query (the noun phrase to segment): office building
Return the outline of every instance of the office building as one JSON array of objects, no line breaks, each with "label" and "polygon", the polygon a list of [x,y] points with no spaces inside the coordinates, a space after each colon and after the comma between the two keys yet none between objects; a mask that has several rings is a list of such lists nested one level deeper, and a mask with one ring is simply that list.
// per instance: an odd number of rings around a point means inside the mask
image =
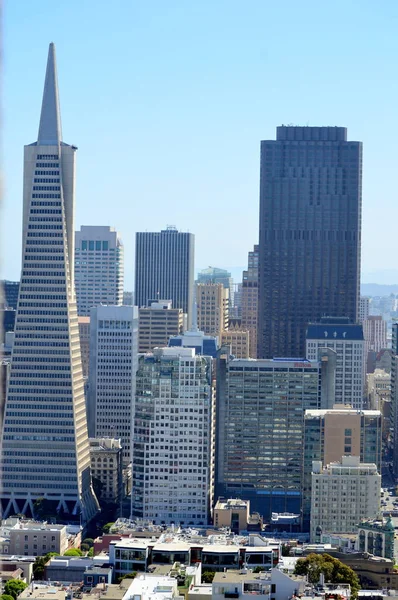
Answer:
[{"label": "office building", "polygon": [[191,328],[192,322],[193,290],[194,286],[194,235],[190,233],[179,232],[173,226],[159,232],[137,232],[136,237],[135,274],[135,286],[134,291],[135,303],[138,307],[149,306],[151,302],[164,298],[171,300],[174,308],[181,308],[188,316],[187,327]]},{"label": "office building", "polygon": [[197,325],[200,331],[202,331],[207,335],[216,336],[221,338],[221,332],[228,330],[229,320],[229,293],[228,288],[224,288],[222,284],[205,283],[207,284],[196,284],[197,321]]},{"label": "office building", "polygon": [[231,354],[236,358],[247,359],[249,358],[250,336],[250,331],[245,330],[238,326],[230,326],[228,330],[222,332],[221,337],[221,346],[229,346],[231,350]]},{"label": "office building", "polygon": [[90,334],[90,317],[83,316],[79,316],[78,319],[79,334],[81,355],[83,376],[85,380],[88,378],[89,366]]},{"label": "office building", "polygon": [[1,307],[15,310],[17,309],[19,290],[19,282],[15,282],[6,280],[3,280],[0,285],[1,289],[1,298],[0,305]]},{"label": "office building", "polygon": [[383,419],[380,411],[370,410],[359,411],[340,405],[336,405],[331,409],[306,410],[304,418],[304,443],[302,493],[302,505],[303,531],[309,531],[310,525],[311,495],[311,474],[313,461],[319,461],[326,465],[340,460],[343,455],[354,455],[360,457],[361,462],[368,463],[375,463],[381,473],[382,439]]},{"label": "office building", "polygon": [[181,335],[170,337],[168,345],[170,347],[174,347],[193,348],[198,355],[209,356],[213,358],[216,358],[219,347],[218,337],[205,335],[203,332],[193,328],[190,330],[185,332]]},{"label": "office building", "polygon": [[390,403],[391,399],[391,374],[381,369],[374,369],[376,370],[372,373],[367,374],[367,382],[366,386],[367,392],[367,402],[370,409],[375,410],[380,410],[383,414],[383,403],[386,402]]},{"label": "office building", "polygon": [[122,496],[122,448],[120,439],[110,438],[89,438],[92,476],[98,480],[101,484],[101,498],[107,502],[119,503]]},{"label": "office building", "polygon": [[300,359],[246,360],[223,358],[218,359],[217,382],[217,430],[216,497],[239,498],[250,501],[252,509],[269,519],[272,512],[299,512],[301,503],[303,422],[305,409],[316,409],[330,402],[327,396],[330,380],[333,389],[334,370],[332,361],[329,366],[325,356],[323,362]]},{"label": "office building", "polygon": [[363,409],[365,374],[365,344],[362,325],[350,323],[349,319],[344,317],[322,317],[319,323],[308,325],[306,339],[306,355],[309,360],[317,360],[320,348],[332,348],[336,353],[336,371],[335,404],[347,404],[356,409]]},{"label": "office building", "polygon": [[361,296],[360,298],[359,309],[358,322],[361,323],[368,319],[370,312],[370,298],[368,297]]},{"label": "office building", "polygon": [[305,353],[305,336],[307,323],[318,323],[323,315],[349,317],[352,323],[357,322],[359,298],[362,166],[362,143],[347,140],[347,130],[343,127],[310,127],[282,126],[277,128],[277,139],[261,142],[259,258],[259,288],[258,357],[263,358],[301,356]]},{"label": "office building", "polygon": [[368,352],[372,350],[376,353],[387,347],[387,322],[380,316],[369,315],[367,319],[363,321],[364,336],[366,343],[366,351]]},{"label": "office building", "polygon": [[242,283],[234,283],[233,288],[233,305],[232,309],[231,314],[230,316],[236,318],[241,319],[242,313],[241,315],[242,297]]},{"label": "office building", "polygon": [[88,421],[90,437],[101,438],[105,437],[120,438],[122,446],[122,455],[123,467],[131,461],[131,433],[132,413],[135,391],[135,374],[137,370],[138,336],[138,311],[136,307],[128,306],[99,306],[91,309],[90,324],[90,353],[88,407]]},{"label": "office building", "polygon": [[139,308],[139,353],[150,352],[156,347],[164,347],[168,345],[170,337],[179,335],[183,333],[185,319],[181,308],[172,308],[172,302],[167,300],[152,301],[150,307],[143,307]]},{"label": "office building", "polygon": [[248,269],[243,271],[241,295],[241,319],[242,327],[248,330],[250,334],[250,342],[249,355],[252,359],[257,357],[257,337],[258,315],[258,282],[259,246],[255,245],[252,251],[248,252]]},{"label": "office building", "polygon": [[365,519],[376,517],[380,510],[381,478],[374,463],[361,463],[359,456],[343,456],[340,462],[333,462],[322,469],[322,461],[314,461],[312,469],[311,518],[310,541],[315,542],[319,541],[321,533],[356,533],[358,523]]},{"label": "office building", "polygon": [[75,147],[62,141],[54,44],[50,44],[38,138],[38,142],[25,146],[24,161],[23,217],[23,260],[11,366],[4,418],[0,478],[2,482],[1,496],[3,516],[19,513],[33,514],[35,499],[42,498],[47,499],[53,510],[76,515],[84,524],[96,514],[98,505],[91,486],[90,462],[77,315],[74,288],[74,229]]},{"label": "office building", "polygon": [[391,423],[393,442],[393,468],[395,477],[398,478],[398,323],[392,323],[392,345],[391,374]]},{"label": "office building", "polygon": [[234,306],[235,301],[234,292],[235,291],[233,279],[231,276],[231,273],[224,269],[213,267],[209,267],[198,272],[196,283],[221,283],[224,288],[228,289],[229,303],[229,308],[231,313]]},{"label": "office building", "polygon": [[15,328],[16,309],[10,309],[6,308],[4,309],[0,309],[0,325],[1,343],[5,342],[5,334],[9,332],[13,332]]},{"label": "office building", "polygon": [[124,256],[123,244],[119,234],[113,227],[103,226],[81,226],[80,231],[75,232],[75,281],[78,312],[79,316],[89,316],[91,307],[99,306],[100,304],[111,305],[122,305],[123,301],[124,279]]},{"label": "office building", "polygon": [[212,361],[210,357],[198,356],[192,348],[163,348],[154,350],[153,354],[147,354],[139,356],[133,440],[132,518],[144,518],[159,524],[204,525],[208,523],[212,482],[210,476],[212,401]]}]

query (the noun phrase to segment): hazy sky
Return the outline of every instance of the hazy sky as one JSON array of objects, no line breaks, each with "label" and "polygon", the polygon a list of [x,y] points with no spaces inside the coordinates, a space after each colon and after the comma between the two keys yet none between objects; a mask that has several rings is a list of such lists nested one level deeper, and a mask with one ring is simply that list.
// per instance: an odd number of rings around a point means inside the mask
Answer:
[{"label": "hazy sky", "polygon": [[365,281],[398,282],[398,269],[396,248],[398,207],[397,198],[398,2],[391,0],[332,0],[127,0],[5,0],[4,17],[3,121],[4,197],[2,217],[2,276],[13,280],[20,277],[23,145],[36,141],[49,41],[56,42],[64,141],[78,146],[76,224],[114,225],[121,233],[125,246],[126,289],[132,288],[134,231],[159,230],[169,224],[196,233],[196,265],[201,268],[210,265],[222,267],[243,266],[258,234],[259,140],[274,138],[277,124],[348,126],[348,139],[364,141],[363,238],[362,263]]}]

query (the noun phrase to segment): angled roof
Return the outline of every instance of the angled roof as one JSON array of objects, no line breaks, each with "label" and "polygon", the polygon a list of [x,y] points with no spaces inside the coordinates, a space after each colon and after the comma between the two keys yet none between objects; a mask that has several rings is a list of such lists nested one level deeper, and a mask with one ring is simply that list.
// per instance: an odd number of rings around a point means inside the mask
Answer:
[{"label": "angled roof", "polygon": [[41,112],[38,136],[38,145],[58,145],[62,139],[61,121],[59,99],[58,85],[56,64],[55,47],[54,43],[50,43],[49,48],[47,65]]}]

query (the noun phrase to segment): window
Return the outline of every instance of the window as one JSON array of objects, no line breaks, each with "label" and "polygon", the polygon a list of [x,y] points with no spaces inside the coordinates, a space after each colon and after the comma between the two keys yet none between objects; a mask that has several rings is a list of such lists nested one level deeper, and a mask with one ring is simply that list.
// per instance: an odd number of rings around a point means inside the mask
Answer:
[{"label": "window", "polygon": [[82,241],[81,244],[81,249],[83,250],[87,250],[87,241]]}]

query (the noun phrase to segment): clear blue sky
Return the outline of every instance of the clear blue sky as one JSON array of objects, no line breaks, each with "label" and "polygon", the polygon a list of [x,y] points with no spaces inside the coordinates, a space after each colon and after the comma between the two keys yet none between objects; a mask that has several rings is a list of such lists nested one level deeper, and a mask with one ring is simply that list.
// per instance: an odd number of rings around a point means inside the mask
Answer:
[{"label": "clear blue sky", "polygon": [[159,230],[169,224],[196,233],[196,265],[201,268],[210,265],[222,267],[245,266],[248,251],[258,238],[259,140],[273,138],[278,124],[340,125],[348,127],[349,139],[364,141],[363,245],[362,258],[364,281],[398,282],[396,242],[398,207],[397,197],[398,3],[392,0],[336,0],[330,1],[308,0],[105,0],[6,0],[4,12],[3,126],[4,194],[2,221],[2,276],[13,280],[20,277],[23,145],[36,141],[48,43],[56,42],[64,141],[78,145],[76,225],[87,224],[113,225],[121,232],[125,246],[127,290],[132,288],[134,239],[136,230]]}]

